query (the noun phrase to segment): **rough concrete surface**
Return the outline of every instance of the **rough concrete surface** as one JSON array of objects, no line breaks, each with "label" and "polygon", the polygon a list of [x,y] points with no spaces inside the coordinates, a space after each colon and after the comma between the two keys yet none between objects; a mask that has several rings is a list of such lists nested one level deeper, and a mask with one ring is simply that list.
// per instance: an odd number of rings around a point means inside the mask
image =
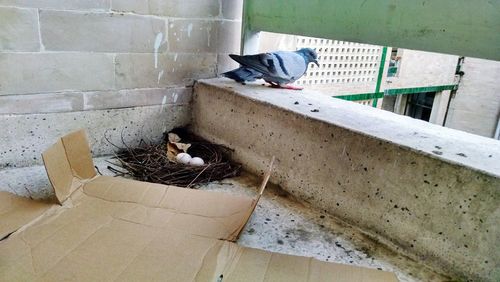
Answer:
[{"label": "rough concrete surface", "polygon": [[44,150],[59,137],[78,129],[83,128],[88,130],[92,150],[95,156],[112,154],[115,149],[105,138],[106,137],[113,143],[117,145],[122,144],[121,138],[123,134],[124,141],[130,145],[136,144],[142,139],[156,142],[164,132],[178,126],[186,126],[190,120],[189,105],[164,105],[117,109],[76,112],[42,114],[20,115],[0,115],[0,123],[3,133],[0,137],[0,167],[21,167],[41,164],[40,153]]},{"label": "rough concrete surface", "polygon": [[[273,185],[268,186],[256,209],[242,233],[238,243],[244,246],[293,255],[314,257],[320,260],[379,269],[394,272],[402,282],[433,281],[444,281],[448,278],[435,273],[413,261],[389,251],[375,242],[370,240],[357,229],[345,224],[323,211],[317,210],[296,200],[288,193]],[[53,197],[53,190],[48,180],[43,165],[23,168],[0,169],[0,191],[8,191],[20,195],[37,199]],[[261,180],[247,173],[239,177],[199,186],[195,189],[253,196]],[[98,171],[105,175],[114,175],[107,168],[114,161],[108,157],[102,157],[94,159]]]},{"label": "rough concrete surface", "polygon": [[395,114],[336,99],[310,91],[292,91],[271,89],[258,84],[240,85],[226,79],[215,79],[196,83],[193,99],[193,130],[202,136],[235,149],[235,157],[254,173],[261,172],[272,155],[276,155],[278,165],[272,180],[296,197],[359,227],[396,250],[408,255],[433,268],[461,279],[496,280],[500,275],[498,268],[500,252],[498,244],[500,213],[499,205],[500,199],[500,144],[494,140],[438,126]]}]

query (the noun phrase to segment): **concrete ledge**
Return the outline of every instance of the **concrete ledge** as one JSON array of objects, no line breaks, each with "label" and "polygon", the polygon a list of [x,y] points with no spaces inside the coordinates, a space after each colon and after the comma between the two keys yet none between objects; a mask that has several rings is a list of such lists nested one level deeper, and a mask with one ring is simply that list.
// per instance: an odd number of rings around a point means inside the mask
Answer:
[{"label": "concrete ledge", "polygon": [[500,260],[498,245],[500,214],[500,141],[473,135],[329,97],[312,91],[292,91],[271,89],[257,84],[243,86],[222,78],[199,81],[195,86],[193,102],[193,129],[199,134],[213,141],[223,143],[235,149],[235,156],[252,172],[261,172],[271,156],[276,154],[278,166],[272,180],[294,195],[342,219],[359,227],[378,240],[434,269],[460,279],[497,280],[500,276],[497,264]]}]

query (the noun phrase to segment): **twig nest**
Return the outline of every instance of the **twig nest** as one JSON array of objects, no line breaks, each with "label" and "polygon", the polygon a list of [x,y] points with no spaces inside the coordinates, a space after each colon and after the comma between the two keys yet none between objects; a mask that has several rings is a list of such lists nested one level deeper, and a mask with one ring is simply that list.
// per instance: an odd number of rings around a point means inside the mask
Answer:
[{"label": "twig nest", "polygon": [[194,157],[189,160],[189,164],[193,166],[203,166],[205,164],[202,158],[196,157]]},{"label": "twig nest", "polygon": [[[184,164],[190,164],[190,162],[193,158],[187,153],[178,153],[176,157],[177,162]],[[203,160],[202,161],[203,163]]]}]

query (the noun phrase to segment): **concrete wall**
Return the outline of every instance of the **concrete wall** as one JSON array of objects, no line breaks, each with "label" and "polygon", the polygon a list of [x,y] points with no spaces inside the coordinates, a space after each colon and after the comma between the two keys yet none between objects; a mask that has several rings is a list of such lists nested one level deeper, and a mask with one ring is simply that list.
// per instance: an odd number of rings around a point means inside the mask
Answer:
[{"label": "concrete wall", "polygon": [[258,173],[264,171],[271,156],[276,156],[277,164],[271,180],[295,196],[360,228],[376,239],[436,270],[450,275],[455,278],[492,281],[498,281],[500,274],[497,263],[500,259],[498,243],[500,214],[500,143],[494,140],[431,124],[425,122],[337,99],[333,99],[312,90],[294,91],[270,89],[259,84],[240,85],[226,79],[202,81],[196,84],[193,102],[193,129],[204,137],[235,149],[235,157],[244,164],[246,169]]},{"label": "concrete wall", "polygon": [[164,130],[177,126],[186,125],[190,120],[190,103],[194,79],[216,76],[218,66],[224,66],[227,53],[239,51],[242,0],[148,0],[30,1],[0,0],[0,129],[0,167],[11,166],[25,166],[41,163],[40,153],[59,136],[73,130],[83,127],[89,129],[94,153],[98,155],[111,153],[113,148],[102,138],[106,134],[119,144],[122,131],[127,142],[134,143],[142,137],[153,139],[159,138]]},{"label": "concrete wall", "polygon": [[500,62],[473,58],[466,58],[461,69],[465,73],[461,80],[459,87],[455,96],[452,98],[445,126],[488,137],[493,137],[500,115],[500,86],[499,82],[500,74]]},{"label": "concrete wall", "polygon": [[[456,79],[455,72],[458,59],[458,56],[405,49],[398,49],[398,56],[402,56],[398,70],[397,75],[393,77],[386,77],[381,90],[388,89],[408,88],[419,87],[424,87],[456,84]],[[441,92],[436,93],[429,122],[434,124],[443,125],[450,97],[450,91],[446,90]],[[403,115],[406,107],[408,95],[399,95],[396,97],[384,97],[383,108],[396,113]]]},{"label": "concrete wall", "polygon": [[387,77],[386,82],[383,89],[406,88],[446,85],[454,84],[455,78],[455,71],[458,59],[458,56],[405,49],[398,49],[398,55],[401,54],[401,61],[398,70],[397,76],[393,77]]}]

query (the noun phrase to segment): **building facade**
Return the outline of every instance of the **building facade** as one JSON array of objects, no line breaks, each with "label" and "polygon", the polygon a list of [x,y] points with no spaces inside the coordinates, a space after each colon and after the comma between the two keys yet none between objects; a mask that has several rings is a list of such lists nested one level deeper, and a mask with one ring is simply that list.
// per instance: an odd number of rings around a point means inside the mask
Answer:
[{"label": "building facade", "polygon": [[352,101],[362,104],[376,107],[399,114],[483,136],[499,139],[500,91],[497,81],[500,77],[500,63],[496,62],[436,53],[317,38],[267,33],[262,33],[261,38],[260,51],[285,50],[295,50],[305,47],[312,47],[318,52],[320,67],[311,64],[306,74],[296,82],[297,85],[319,90],[334,97]]}]

